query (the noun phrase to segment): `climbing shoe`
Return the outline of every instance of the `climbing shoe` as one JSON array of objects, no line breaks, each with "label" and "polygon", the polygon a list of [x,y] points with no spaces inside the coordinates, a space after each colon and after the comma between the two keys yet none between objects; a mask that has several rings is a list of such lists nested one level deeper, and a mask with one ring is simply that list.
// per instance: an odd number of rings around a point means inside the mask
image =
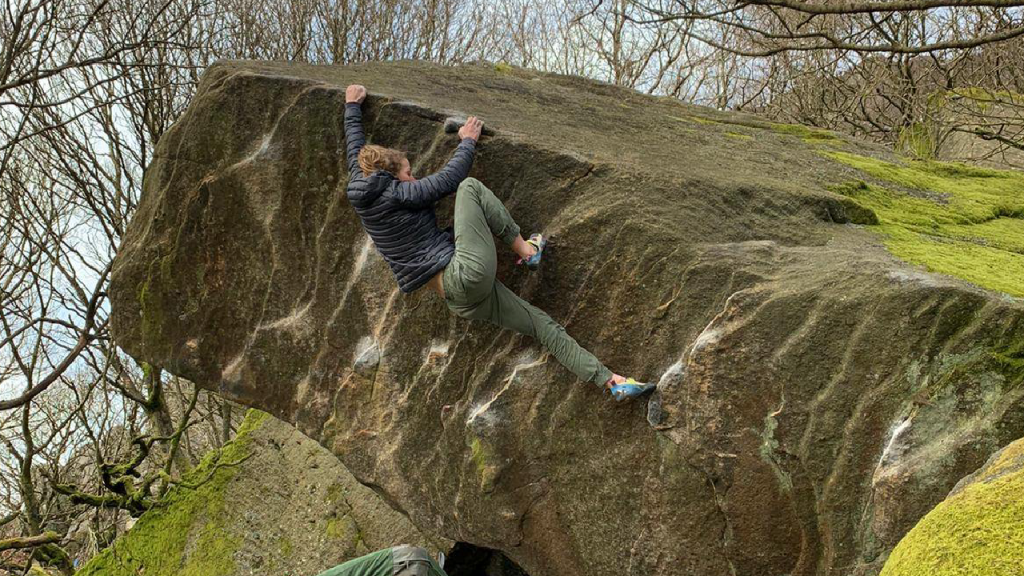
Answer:
[{"label": "climbing shoe", "polygon": [[528,259],[517,258],[516,263],[517,265],[521,265],[525,264],[530,270],[537,270],[540,264],[544,247],[545,247],[548,240],[538,233],[530,236],[525,242],[532,245],[536,248],[535,254]]},{"label": "climbing shoe", "polygon": [[628,378],[625,382],[613,386],[609,389],[613,397],[618,401],[620,401],[640,396],[648,392],[652,391],[656,388],[656,384],[652,383],[641,383],[632,378]]}]

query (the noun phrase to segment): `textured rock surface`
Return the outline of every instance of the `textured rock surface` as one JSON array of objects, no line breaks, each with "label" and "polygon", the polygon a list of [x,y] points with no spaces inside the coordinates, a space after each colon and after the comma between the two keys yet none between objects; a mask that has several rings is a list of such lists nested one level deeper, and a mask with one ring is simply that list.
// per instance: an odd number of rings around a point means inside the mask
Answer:
[{"label": "textured rock surface", "polygon": [[885,564],[881,576],[913,576],[924,574],[939,576],[972,574],[981,575],[1001,575],[1024,574],[1024,440],[1018,440],[992,456],[982,468],[959,483],[945,500],[923,518],[899,543]]},{"label": "textured rock surface", "polygon": [[260,413],[250,412],[238,438],[224,451],[232,454],[221,462],[245,461],[236,466],[221,468],[211,479],[203,469],[194,477],[195,484],[204,481],[197,489],[172,492],[168,506],[143,515],[132,529],[112,547],[82,568],[85,576],[133,576],[143,573],[150,576],[235,576],[262,574],[312,575],[351,558],[405,541],[437,550],[447,550],[452,543],[422,535],[402,515],[388,507],[372,490],[358,483],[330,453],[290,425]]},{"label": "textured rock surface", "polygon": [[[911,267],[890,256],[872,232],[843,222],[871,220],[828,187],[867,175],[821,155],[823,148],[889,158],[873,147],[796,127],[781,127],[578,79],[478,66],[452,68],[406,63],[324,68],[231,61],[208,69],[192,106],[162,139],[146,176],[145,193],[115,263],[111,291],[114,336],[129,353],[293,423],[334,452],[350,470],[428,534],[502,550],[533,576],[874,574],[898,540],[964,476],[1024,431],[1021,379],[1022,301]],[[497,273],[513,289],[543,308],[617,372],[661,381],[660,392],[648,403],[615,404],[579,381],[522,336],[454,317],[432,292],[402,296],[344,198],[342,110],[344,85],[365,83],[372,94],[364,108],[370,141],[408,150],[420,175],[442,165],[457,142],[442,129],[446,115],[479,114],[495,132],[481,143],[473,174],[494,189],[526,231],[543,230],[553,237],[549,259],[538,275],[514,269],[507,253]],[[444,226],[452,211],[450,198],[437,207]]]}]

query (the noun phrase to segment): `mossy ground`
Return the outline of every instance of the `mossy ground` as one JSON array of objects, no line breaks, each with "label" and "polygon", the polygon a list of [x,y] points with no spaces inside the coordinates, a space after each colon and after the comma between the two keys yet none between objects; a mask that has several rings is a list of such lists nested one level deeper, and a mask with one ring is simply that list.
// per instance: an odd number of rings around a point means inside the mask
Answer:
[{"label": "mossy ground", "polygon": [[885,244],[895,255],[911,263],[923,265],[932,271],[959,277],[981,286],[1017,296],[1024,296],[1024,174],[929,161],[916,161],[900,165],[862,156],[839,152],[826,152],[826,156],[856,168],[892,186],[855,181],[838,186],[833,189],[876,213],[879,223],[875,229],[885,237]]},{"label": "mossy ground", "polygon": [[[238,548],[238,539],[224,527],[224,493],[227,483],[235,476],[236,467],[229,466],[218,469],[209,480],[196,488],[176,487],[170,491],[160,506],[142,515],[131,531],[85,565],[79,574],[83,576],[204,576],[231,573],[234,569],[233,553]],[[217,463],[238,462],[249,455],[250,433],[260,427],[267,417],[265,413],[251,410],[233,440],[218,450],[210,453],[183,481],[194,483],[204,480]]]},{"label": "mossy ground", "polygon": [[881,576],[915,576],[925,574],[932,576],[999,576],[1024,573],[1024,502],[1024,471],[1019,471],[988,481],[976,482],[940,504],[920,521],[894,549],[881,572]]}]

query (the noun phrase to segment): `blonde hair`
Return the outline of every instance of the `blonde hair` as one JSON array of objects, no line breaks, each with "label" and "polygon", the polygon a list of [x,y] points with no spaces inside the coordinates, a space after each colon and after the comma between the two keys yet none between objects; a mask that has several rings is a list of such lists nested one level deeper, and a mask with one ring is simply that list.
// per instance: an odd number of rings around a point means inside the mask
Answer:
[{"label": "blonde hair", "polygon": [[397,150],[369,144],[363,146],[358,155],[358,163],[365,177],[378,170],[384,170],[397,176],[401,170],[403,161],[406,159],[405,153]]}]

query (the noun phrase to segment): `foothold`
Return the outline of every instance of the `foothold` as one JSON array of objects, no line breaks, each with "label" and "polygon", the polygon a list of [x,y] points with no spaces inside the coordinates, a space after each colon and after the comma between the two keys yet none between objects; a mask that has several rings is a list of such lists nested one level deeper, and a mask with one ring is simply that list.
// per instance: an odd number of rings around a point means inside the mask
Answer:
[{"label": "foothold", "polygon": [[647,412],[647,418],[649,425],[657,429],[661,426],[665,418],[665,414],[662,408],[661,395],[658,391],[655,391],[648,403]]}]

